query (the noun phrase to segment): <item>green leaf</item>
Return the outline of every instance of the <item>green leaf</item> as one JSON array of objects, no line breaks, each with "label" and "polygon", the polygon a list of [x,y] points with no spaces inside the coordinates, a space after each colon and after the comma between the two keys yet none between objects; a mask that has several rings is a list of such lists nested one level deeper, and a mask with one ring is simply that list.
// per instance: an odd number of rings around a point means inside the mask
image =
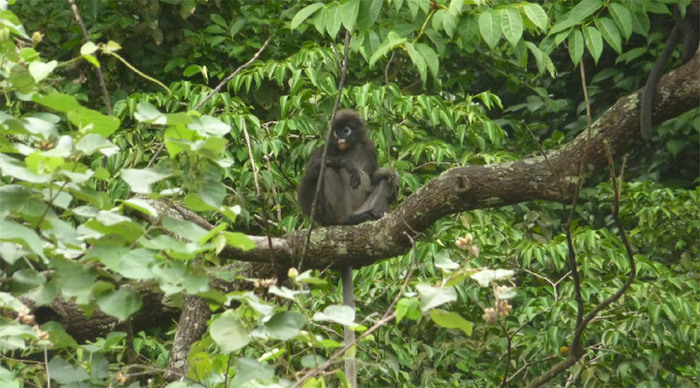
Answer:
[{"label": "green leaf", "polygon": [[407,42],[407,39],[400,37],[395,31],[390,31],[387,35],[386,39],[377,49],[372,55],[369,60],[370,66],[373,66],[376,61],[380,58],[385,55],[394,48]]},{"label": "green leaf", "polygon": [[337,3],[332,3],[327,6],[326,13],[327,20],[326,21],[326,29],[328,33],[331,38],[335,38],[339,31],[342,23],[340,7]]},{"label": "green leaf", "polygon": [[223,353],[230,353],[246,346],[251,340],[250,332],[246,330],[238,318],[230,315],[222,315],[213,321],[210,327],[210,334],[215,343],[221,348]]},{"label": "green leaf", "polygon": [[613,2],[608,5],[608,9],[613,19],[621,31],[625,39],[629,39],[632,33],[633,29],[633,22],[632,15],[628,8],[623,5],[619,3]]},{"label": "green leaf", "polygon": [[66,112],[66,116],[70,122],[78,127],[82,130],[88,133],[95,133],[107,137],[113,134],[120,126],[120,120],[114,116],[108,116],[94,110],[81,107],[78,109]]},{"label": "green leaf", "polygon": [[93,54],[98,50],[98,46],[94,43],[90,41],[82,45],[80,49],[80,54],[83,55],[88,55]]},{"label": "green leaf", "polygon": [[473,323],[466,320],[458,314],[453,312],[446,311],[441,309],[432,309],[429,313],[432,320],[437,324],[443,327],[450,329],[456,328],[462,330],[467,336],[471,336],[473,328]]},{"label": "green leaf", "polygon": [[323,312],[319,312],[315,313],[312,319],[315,321],[329,321],[333,322],[338,323],[345,326],[353,325],[355,317],[355,310],[351,307],[344,305],[330,305],[325,308]]},{"label": "green leaf", "polygon": [[275,314],[261,327],[254,331],[254,335],[266,338],[275,339],[285,341],[296,337],[300,332],[305,323],[305,319],[303,315],[299,313],[286,311]]},{"label": "green leaf", "polygon": [[421,303],[421,311],[425,312],[441,305],[447,303],[457,300],[457,293],[453,287],[434,287],[423,284],[417,284],[416,289],[420,295]]},{"label": "green leaf", "polygon": [[583,35],[585,42],[587,48],[593,58],[595,63],[597,64],[603,50],[603,43],[602,36],[599,31],[595,27],[591,26],[585,26],[583,29]]},{"label": "green leaf", "polygon": [[422,57],[414,47],[411,43],[407,42],[403,45],[412,61],[418,70],[424,85],[427,81],[427,65]]},{"label": "green leaf", "polygon": [[88,62],[90,63],[97,68],[101,68],[101,64],[100,63],[96,57],[92,55],[86,55],[82,57]]},{"label": "green leaf", "polygon": [[126,321],[130,316],[141,308],[142,304],[142,300],[140,296],[134,292],[134,290],[127,286],[122,286],[119,290],[106,292],[97,297],[97,304],[104,313],[117,318],[121,321]]},{"label": "green leaf", "polygon": [[509,279],[516,273],[512,270],[498,269],[493,270],[491,269],[484,269],[469,276],[474,280],[477,281],[481,287],[488,287],[491,282],[500,280]]},{"label": "green leaf", "polygon": [[215,13],[210,15],[210,18],[213,22],[222,27],[227,27],[227,24],[225,20],[221,15]]},{"label": "green leaf", "polygon": [[672,139],[666,142],[666,147],[669,152],[674,156],[676,156],[687,147],[688,143],[686,140],[676,139]]},{"label": "green leaf", "polygon": [[550,29],[548,34],[550,35],[554,35],[558,34],[558,33],[569,29],[576,25],[577,23],[569,19],[566,19],[562,21],[557,23]]},{"label": "green leaf", "polygon": [[588,17],[592,15],[599,9],[603,6],[603,0],[582,0],[576,4],[576,5],[571,11],[568,18],[577,23],[581,23]]},{"label": "green leaf", "polygon": [[149,202],[139,198],[131,198],[122,201],[122,204],[152,217],[158,217],[158,212],[156,208],[152,206]]},{"label": "green leaf", "polygon": [[596,18],[594,21],[595,25],[600,32],[607,43],[619,54],[622,52],[622,48],[621,39],[620,33],[614,21],[609,18],[605,17],[603,18]]},{"label": "green leaf", "polygon": [[134,117],[137,121],[141,122],[150,123],[158,125],[163,125],[167,122],[166,118],[155,106],[148,102],[144,101],[143,102],[139,102],[134,113]]},{"label": "green leaf", "polygon": [[501,28],[500,13],[487,10],[481,13],[478,20],[480,34],[484,40],[491,49],[494,49],[500,38],[502,33]]},{"label": "green leaf", "polygon": [[106,156],[110,156],[116,154],[120,149],[103,136],[91,133],[84,136],[76,143],[75,148],[79,151],[88,156],[93,154],[98,151]]},{"label": "green leaf", "polygon": [[570,56],[574,65],[578,65],[583,55],[584,51],[584,43],[583,36],[580,30],[576,29],[569,36],[568,43],[568,47]]},{"label": "green leaf", "polygon": [[118,259],[116,271],[126,278],[139,280],[148,279],[154,276],[153,275],[149,267],[155,263],[154,251],[143,248],[139,248],[130,251]]},{"label": "green leaf", "polygon": [[0,292],[0,308],[8,308],[18,312],[18,311],[28,309],[21,301],[10,294],[5,292]]},{"label": "green leaf", "polygon": [[144,169],[124,169],[121,174],[122,179],[130,186],[133,192],[141,194],[151,194],[151,186],[155,183],[170,176],[171,174],[158,171],[158,170],[150,168]]},{"label": "green leaf", "polygon": [[36,85],[32,76],[24,65],[18,64],[11,68],[10,76],[10,80],[12,84],[16,89],[22,93],[30,93],[35,90]]},{"label": "green leaf", "polygon": [[449,5],[448,8],[449,13],[455,16],[457,16],[461,14],[463,6],[464,0],[451,0]]},{"label": "green leaf", "polygon": [[349,0],[341,5],[339,8],[340,16],[343,24],[348,31],[352,31],[356,23],[360,7],[360,0]]},{"label": "green leaf", "polygon": [[120,44],[110,39],[107,43],[102,46],[102,50],[105,52],[114,52],[118,51],[122,48]]},{"label": "green leaf", "polygon": [[450,38],[454,37],[454,34],[457,28],[457,17],[451,13],[445,12],[442,17],[442,25],[446,33]]},{"label": "green leaf", "polygon": [[143,227],[138,223],[129,218],[110,211],[100,211],[95,219],[88,220],[84,225],[89,228],[105,235],[114,235],[111,237],[122,236],[127,242],[132,242],[139,238],[144,231]]},{"label": "green leaf", "polygon": [[546,13],[542,7],[538,4],[534,3],[524,3],[523,8],[525,14],[532,23],[537,27],[544,32],[546,32],[549,21],[548,17]]},{"label": "green leaf", "polygon": [[203,136],[211,135],[218,136],[224,136],[230,132],[230,126],[223,122],[217,118],[207,115],[203,115],[198,118],[194,118],[191,124],[187,125],[187,128],[194,130],[198,132]]},{"label": "green leaf", "polygon": [[256,360],[247,358],[241,358],[237,360],[235,368],[236,374],[230,385],[232,387],[255,386],[252,384],[245,384],[246,382],[257,379],[263,381],[271,379],[275,374],[275,369]]},{"label": "green leaf", "polygon": [[79,103],[75,97],[61,93],[53,91],[46,95],[35,95],[32,100],[37,103],[45,106],[54,110],[61,112],[68,112],[68,111],[81,109],[82,107]]},{"label": "green leaf", "polygon": [[197,132],[193,130],[188,129],[183,125],[180,124],[176,125],[168,126],[163,135],[163,138],[170,157],[173,158],[183,152],[192,150],[192,144],[197,138]]},{"label": "green leaf", "polygon": [[85,370],[78,365],[73,365],[68,363],[59,356],[54,356],[48,364],[48,372],[53,380],[62,385],[67,385],[71,384],[76,385],[76,383],[89,379],[89,376]]},{"label": "green leaf", "polygon": [[7,220],[0,219],[0,241],[13,242],[18,243],[27,248],[40,257],[45,258],[43,251],[43,243],[35,231],[27,227]]},{"label": "green leaf", "polygon": [[459,268],[459,264],[451,260],[450,255],[448,250],[441,250],[435,254],[434,259],[435,267],[443,270],[448,272],[453,270]]},{"label": "green leaf", "polygon": [[415,47],[416,49],[424,59],[427,66],[434,78],[437,79],[439,68],[439,59],[437,55],[433,49],[429,46],[422,43],[418,43]]},{"label": "green leaf", "polygon": [[523,29],[523,23],[522,18],[518,10],[513,5],[505,8],[500,9],[501,28],[504,36],[513,47],[515,47],[522,37]]},{"label": "green leaf", "polygon": [[28,169],[33,172],[37,174],[52,174],[60,167],[65,163],[64,159],[61,157],[53,157],[47,156],[41,152],[35,152],[25,157],[25,163]]},{"label": "green leaf", "polygon": [[314,13],[320,9],[325,5],[322,3],[315,3],[305,7],[295,14],[290,24],[290,29],[294,30],[303,22],[308,18]]},{"label": "green leaf", "polygon": [[225,237],[227,245],[233,246],[235,248],[240,249],[244,251],[249,250],[255,248],[255,243],[246,235],[242,233],[238,232],[231,232],[225,231],[221,233]]},{"label": "green leaf", "polygon": [[365,30],[369,29],[373,26],[381,12],[382,7],[384,2],[383,0],[365,0],[360,2],[360,9],[359,14],[363,16],[358,20],[358,28]]},{"label": "green leaf", "polygon": [[419,302],[418,298],[403,298],[399,300],[396,306],[396,318],[398,324],[405,317],[409,319],[416,320],[421,317],[421,313],[419,307]]},{"label": "green leaf", "polygon": [[206,235],[207,231],[201,227],[190,221],[176,219],[166,216],[163,220],[163,227],[168,231],[177,235],[182,238],[186,239],[190,241],[197,241]]},{"label": "green leaf", "polygon": [[34,79],[35,82],[39,82],[46,78],[57,66],[57,61],[53,60],[51,62],[45,63],[38,61],[33,62],[29,64],[28,69],[29,72]]},{"label": "green leaf", "polygon": [[226,195],[226,190],[224,185],[219,181],[212,179],[207,179],[198,189],[198,195],[207,205],[211,206],[213,210],[218,209],[224,199]]}]

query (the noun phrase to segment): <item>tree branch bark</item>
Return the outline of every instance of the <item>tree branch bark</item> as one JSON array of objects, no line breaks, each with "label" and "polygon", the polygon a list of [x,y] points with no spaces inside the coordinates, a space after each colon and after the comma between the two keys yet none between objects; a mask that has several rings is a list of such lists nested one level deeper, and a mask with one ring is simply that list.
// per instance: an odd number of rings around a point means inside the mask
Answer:
[{"label": "tree branch bark", "polygon": [[[356,268],[371,264],[378,260],[407,253],[411,245],[405,234],[413,236],[425,230],[443,216],[479,208],[504,206],[532,200],[553,200],[566,202],[571,200],[578,182],[578,172],[588,134],[585,130],[562,148],[548,152],[547,157],[551,170],[542,155],[518,161],[484,166],[467,166],[450,169],[433,179],[403,201],[394,211],[378,221],[364,223],[357,226],[337,226],[314,229],[307,254],[310,259],[304,266],[320,269],[350,264]],[[632,145],[641,144],[639,129],[639,103],[641,95],[640,91],[621,98],[592,124],[584,174],[584,178],[608,165],[602,141],[607,140],[615,157],[626,153]],[[654,122],[662,122],[698,106],[700,93],[700,57],[697,53],[692,60],[661,78],[654,107]],[[298,230],[274,240],[276,254],[292,266],[298,264],[306,231]],[[246,252],[229,249],[222,251],[222,258],[260,263],[267,261],[267,241],[255,236],[256,248]]]},{"label": "tree branch bark", "polygon": [[[486,166],[467,166],[450,169],[433,179],[403,201],[394,211],[378,221],[365,223],[355,226],[337,226],[315,229],[311,235],[304,267],[321,269],[351,264],[355,268],[371,264],[382,259],[407,253],[411,246],[410,238],[422,232],[443,216],[479,208],[504,206],[532,200],[571,201],[578,183],[578,170],[588,134],[584,131],[569,143],[547,154],[551,170],[543,156],[531,157],[519,161]],[[607,140],[613,155],[619,156],[641,141],[639,130],[639,105],[641,90],[620,99],[594,122],[591,130],[584,173],[586,177],[608,165],[602,141]],[[700,93],[700,56],[696,55],[692,60],[661,78],[654,107],[654,122],[662,122],[698,106]],[[58,299],[51,306],[70,335],[76,333],[78,338],[92,338],[105,335],[115,327],[116,320],[99,313],[89,318],[75,312],[80,310],[71,302]],[[231,261],[239,273],[248,273],[253,277],[271,277],[275,275],[270,259],[267,237],[250,236],[257,247],[246,252],[228,247],[221,252],[220,258]],[[279,263],[294,266],[298,265],[306,235],[306,230],[298,230],[281,237],[272,239],[274,253]],[[209,229],[213,228],[206,220],[182,207],[161,204],[156,206],[159,212],[167,210]],[[171,365],[175,370],[184,370],[183,360],[193,340],[192,336],[182,335],[184,343],[178,343]],[[143,293],[144,303],[162,303],[162,295],[156,289]],[[250,285],[233,283],[228,285],[214,284],[217,289],[242,289]],[[131,318],[136,328],[143,326],[138,315]],[[146,315],[151,323],[158,313],[153,309]],[[189,315],[183,312],[180,321],[187,320]],[[167,315],[172,316],[174,311],[168,310]],[[90,321],[98,317],[104,321]]]}]

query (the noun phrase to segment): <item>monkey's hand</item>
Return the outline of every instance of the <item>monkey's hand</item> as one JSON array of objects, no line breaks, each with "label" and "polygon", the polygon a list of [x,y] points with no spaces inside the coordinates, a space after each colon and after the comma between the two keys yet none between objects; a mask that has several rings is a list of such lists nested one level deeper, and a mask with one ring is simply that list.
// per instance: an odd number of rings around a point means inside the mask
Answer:
[{"label": "monkey's hand", "polygon": [[360,186],[361,182],[360,173],[359,169],[351,162],[347,160],[343,159],[339,161],[330,160],[326,162],[326,166],[334,168],[341,168],[345,170],[348,174],[349,184],[352,189],[356,189]]},{"label": "monkey's hand", "polygon": [[346,167],[346,169],[349,179],[349,183],[352,189],[357,189],[360,185],[361,183],[360,172],[354,165],[350,164]]}]

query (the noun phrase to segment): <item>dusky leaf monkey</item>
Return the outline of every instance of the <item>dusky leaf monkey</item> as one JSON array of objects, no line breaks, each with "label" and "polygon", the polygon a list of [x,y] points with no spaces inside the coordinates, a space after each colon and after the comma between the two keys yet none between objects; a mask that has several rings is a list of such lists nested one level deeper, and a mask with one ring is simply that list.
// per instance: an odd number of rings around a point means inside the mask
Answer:
[{"label": "dusky leaf monkey", "polygon": [[648,78],[642,93],[640,108],[640,131],[642,136],[645,140],[649,140],[651,133],[652,124],[653,102],[654,96],[658,82],[664,70],[665,65],[678,43],[682,41],[682,59],[683,63],[689,61],[695,53],[698,48],[700,40],[700,0],[693,0],[687,10],[685,17],[681,19],[677,7],[674,11],[674,16],[677,20],[672,30],[665,43],[663,51],[659,56]]},{"label": "dusky leaf monkey", "polygon": [[[376,148],[369,138],[367,129],[363,120],[358,113],[350,110],[339,110],[331,124],[331,134],[326,157],[325,167],[321,173],[323,147],[316,150],[311,156],[305,168],[305,172],[298,190],[298,200],[305,215],[310,216],[319,179],[321,180],[321,188],[316,201],[316,210],[312,220],[323,226],[338,225],[355,225],[366,221],[379,219],[388,211],[398,192],[398,175],[394,170],[379,168]],[[342,278],[343,303],[354,309],[354,302],[351,265],[341,268]],[[346,359],[346,375],[350,382],[356,381],[354,358],[349,363]],[[345,340],[348,344],[354,341],[354,332],[346,327],[345,332]]]}]

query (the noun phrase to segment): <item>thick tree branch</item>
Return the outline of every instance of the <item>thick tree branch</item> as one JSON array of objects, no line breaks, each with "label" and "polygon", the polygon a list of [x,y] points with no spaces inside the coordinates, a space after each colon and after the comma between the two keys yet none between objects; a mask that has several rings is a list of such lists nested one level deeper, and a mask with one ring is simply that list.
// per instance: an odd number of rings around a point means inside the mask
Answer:
[{"label": "thick tree branch", "polygon": [[[354,269],[381,259],[403,254],[411,247],[407,236],[422,232],[443,216],[479,208],[502,206],[533,200],[571,201],[575,189],[587,134],[584,132],[560,148],[546,154],[552,168],[548,167],[543,156],[532,157],[518,161],[486,166],[469,166],[453,168],[436,177],[407,198],[390,214],[380,220],[355,226],[335,226],[313,230],[307,254],[310,259],[307,265],[313,268],[323,268],[351,263]],[[641,90],[621,98],[592,124],[591,135],[584,176],[589,176],[608,164],[602,141],[607,141],[614,156],[626,153],[632,144],[640,144],[639,127],[639,111]],[[654,122],[662,122],[698,106],[700,91],[700,78],[698,74],[700,58],[697,54],[690,62],[666,75],[660,80],[654,110]],[[273,240],[277,250],[290,265],[297,265],[304,243],[305,230],[301,230]],[[235,260],[260,262],[265,260],[265,246],[256,240],[257,248],[243,253],[232,249],[222,252],[223,257]]]},{"label": "thick tree branch", "polygon": [[[356,268],[373,263],[378,260],[406,253],[412,247],[410,238],[430,227],[435,221],[444,216],[473,209],[508,205],[531,200],[550,200],[569,201],[574,190],[586,135],[582,134],[559,149],[546,154],[552,167],[548,167],[543,156],[489,166],[472,166],[453,168],[436,177],[407,198],[390,214],[380,220],[353,226],[339,226],[317,229],[312,232],[305,267],[319,269],[351,263]],[[590,175],[608,165],[603,143],[607,138],[612,154],[618,156],[627,152],[632,145],[641,143],[639,132],[639,101],[640,91],[620,99],[593,123],[585,174]],[[654,122],[662,122],[698,106],[700,91],[700,78],[698,74],[700,59],[697,54],[691,61],[663,77],[658,86]],[[258,277],[274,276],[275,272],[270,264],[267,237],[251,236],[257,248],[244,252],[226,247],[220,254],[220,258],[235,261],[232,265],[242,274]],[[95,321],[75,312],[79,308],[69,301],[57,300],[51,305],[54,314],[58,314],[67,330],[78,338],[93,338],[113,330],[116,323],[112,317],[105,317],[105,322],[96,324]],[[305,230],[298,230],[283,237],[271,239],[278,263],[294,266],[298,264],[305,238]],[[156,206],[160,212],[170,211],[207,229],[213,228],[203,218],[181,207],[166,203]],[[173,316],[174,311],[161,313],[149,308],[149,318],[159,317],[164,323],[163,316]],[[156,304],[162,301],[159,292],[141,295]],[[135,328],[153,325],[150,321],[134,317]],[[249,284],[214,285],[219,289],[245,287]]]}]

